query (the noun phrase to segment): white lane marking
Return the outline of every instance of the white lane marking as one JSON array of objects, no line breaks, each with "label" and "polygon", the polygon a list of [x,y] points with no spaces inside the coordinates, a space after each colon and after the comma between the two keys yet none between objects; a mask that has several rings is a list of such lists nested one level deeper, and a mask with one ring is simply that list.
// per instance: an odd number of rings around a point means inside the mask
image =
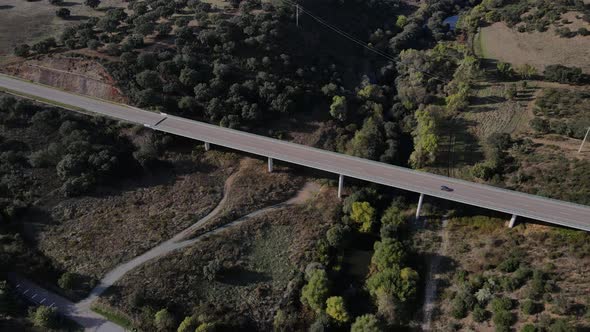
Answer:
[{"label": "white lane marking", "polygon": [[37,295],[36,293],[30,298],[34,299]]},{"label": "white lane marking", "polygon": [[49,307],[50,308],[54,306],[55,302],[52,302]]},{"label": "white lane marking", "polygon": [[17,284],[16,288],[19,288],[20,286],[20,284]]},{"label": "white lane marking", "polygon": [[41,305],[46,299],[47,298],[43,298],[40,302]]},{"label": "white lane marking", "polygon": [[24,291],[23,294],[23,295],[27,293],[29,290],[30,289],[28,289]]}]

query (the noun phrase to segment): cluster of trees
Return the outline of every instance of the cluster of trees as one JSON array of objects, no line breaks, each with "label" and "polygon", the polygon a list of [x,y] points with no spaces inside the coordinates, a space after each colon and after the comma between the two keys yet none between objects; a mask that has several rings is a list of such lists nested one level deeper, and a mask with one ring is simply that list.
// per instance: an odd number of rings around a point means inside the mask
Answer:
[{"label": "cluster of trees", "polygon": [[542,134],[553,133],[579,139],[583,138],[588,127],[590,127],[590,117],[585,110],[590,106],[590,94],[586,92],[561,89],[546,89],[541,96],[539,96],[535,102],[534,112],[536,116],[531,122],[531,127],[536,131]]},{"label": "cluster of trees", "polygon": [[[48,138],[42,142],[25,142],[13,140],[2,142],[3,148],[0,171],[2,192],[15,199],[28,200],[31,194],[27,176],[21,176],[17,174],[27,174],[29,168],[53,168],[57,176],[62,182],[62,192],[67,196],[78,195],[86,192],[98,184],[104,183],[136,171],[139,165],[147,165],[149,161],[157,158],[157,151],[143,146],[138,150],[125,138],[118,134],[116,124],[100,118],[93,118],[89,121],[71,114],[65,114],[51,109],[42,110],[28,102],[4,95],[0,100],[1,125],[13,127],[26,131],[33,131],[39,137]],[[95,131],[94,126],[99,126],[105,130]]]},{"label": "cluster of trees", "polygon": [[[510,27],[514,27],[518,25],[518,32],[526,32],[537,31],[542,32],[547,31],[551,24],[557,23],[561,19],[561,15],[569,11],[576,11],[584,13],[584,20],[590,20],[590,9],[580,0],[567,0],[553,1],[539,0],[531,1],[521,0],[517,1],[501,0],[485,0],[473,8],[463,21],[463,28],[467,29],[471,32],[475,32],[479,26],[486,24],[503,21]],[[569,29],[565,28],[561,28],[563,32],[563,37],[571,37],[573,32],[565,33]]]},{"label": "cluster of trees", "polygon": [[582,84],[588,81],[587,75],[584,75],[581,68],[575,67],[569,67],[561,65],[549,65],[544,70],[543,74],[547,80],[567,84]]},{"label": "cluster of trees", "polygon": [[[470,276],[464,271],[457,272],[455,279],[457,289],[451,300],[451,315],[456,319],[462,319],[471,314],[471,318],[478,323],[485,323],[491,319],[494,324],[496,331],[510,331],[512,325],[517,321],[513,309],[517,309],[525,316],[536,315],[540,318],[537,326],[530,324],[523,327],[521,331],[573,331],[573,327],[563,319],[554,319],[544,312],[545,308],[544,302],[552,303],[552,308],[566,308],[562,311],[554,309],[552,313],[559,315],[567,315],[569,304],[558,296],[554,296],[550,294],[556,291],[555,282],[551,279],[550,274],[538,269],[532,269],[523,262],[518,253],[513,253],[495,267],[497,271],[490,270],[483,274],[475,274]],[[522,296],[519,302],[509,296],[516,293]]]}]

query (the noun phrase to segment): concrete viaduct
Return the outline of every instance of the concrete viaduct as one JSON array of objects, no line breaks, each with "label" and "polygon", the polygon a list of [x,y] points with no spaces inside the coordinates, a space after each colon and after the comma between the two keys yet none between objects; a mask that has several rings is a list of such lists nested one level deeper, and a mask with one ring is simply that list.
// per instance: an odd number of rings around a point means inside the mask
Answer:
[{"label": "concrete viaduct", "polygon": [[[518,216],[590,232],[590,207],[494,187],[395,166],[301,145],[208,124],[162,113],[157,113],[76,94],[6,76],[0,74],[0,90],[78,111],[88,112],[146,126],[152,129],[197,140],[204,142],[206,151],[214,144],[268,158],[268,170],[272,172],[274,159],[328,172],[338,174],[338,197],[342,195],[345,177],[353,178],[410,191],[420,194],[416,216],[419,217],[424,197],[431,196],[510,214],[510,227],[514,226]],[[440,190],[444,186],[452,190]]]}]

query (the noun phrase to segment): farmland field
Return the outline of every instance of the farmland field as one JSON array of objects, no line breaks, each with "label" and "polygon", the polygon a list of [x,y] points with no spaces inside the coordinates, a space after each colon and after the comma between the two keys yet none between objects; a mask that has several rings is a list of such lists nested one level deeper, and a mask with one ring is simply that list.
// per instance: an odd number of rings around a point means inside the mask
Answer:
[{"label": "farmland field", "polygon": [[115,6],[120,7],[124,6],[123,0],[103,0],[100,7],[96,10],[83,5],[83,0],[72,0],[64,2],[63,8],[68,8],[71,12],[71,18],[66,20],[57,17],[55,13],[61,7],[51,5],[46,1],[37,1],[31,2],[19,0],[3,0],[0,6],[0,45],[0,62],[4,62],[12,52],[15,46],[24,43],[34,43],[49,37],[55,37],[59,35],[66,26],[74,25],[92,16],[99,16],[103,14],[102,8],[106,8]]},{"label": "farmland field", "polygon": [[[557,35],[552,28],[545,32],[522,33],[510,28],[504,23],[495,23],[487,27],[482,28],[480,34],[482,57],[508,62],[516,66],[529,64],[542,71],[545,66],[555,64],[580,67],[586,72],[590,72],[590,36],[578,36],[571,38],[563,38]],[[577,26],[583,22],[573,22],[572,25]],[[585,23],[586,28],[590,28],[589,24]]]}]

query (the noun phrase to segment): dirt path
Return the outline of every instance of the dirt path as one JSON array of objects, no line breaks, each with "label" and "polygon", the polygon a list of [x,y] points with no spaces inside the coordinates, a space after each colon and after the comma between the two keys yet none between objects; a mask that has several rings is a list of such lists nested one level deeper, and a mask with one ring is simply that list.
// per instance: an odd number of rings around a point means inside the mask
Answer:
[{"label": "dirt path", "polygon": [[448,221],[447,217],[445,216],[442,221],[442,226],[439,232],[442,238],[441,246],[436,254],[430,262],[427,278],[427,282],[425,290],[425,295],[423,309],[423,316],[422,331],[432,331],[431,323],[432,319],[432,315],[435,307],[438,287],[438,280],[437,275],[440,269],[441,257],[446,253],[449,241],[449,237],[446,228]]},{"label": "dirt path", "polygon": [[194,239],[183,240],[188,236],[196,229],[206,223],[219,213],[223,209],[228,197],[229,189],[234,181],[238,173],[236,172],[226,180],[224,188],[224,196],[217,206],[207,215],[189,227],[168,240],[155,247],[143,254],[129,261],[118,266],[106,274],[95,288],[91,292],[87,298],[79,302],[75,306],[77,315],[92,313],[91,305],[97,298],[126,274],[135,268],[151,260],[168,254],[174,251],[187,247],[205,239],[210,236],[221,232],[227,229],[240,224],[256,216],[294,204],[300,204],[304,202],[310,197],[311,193],[318,190],[318,185],[311,182],[307,183],[298,193],[296,196],[284,202],[255,211],[234,221],[200,235]]}]

